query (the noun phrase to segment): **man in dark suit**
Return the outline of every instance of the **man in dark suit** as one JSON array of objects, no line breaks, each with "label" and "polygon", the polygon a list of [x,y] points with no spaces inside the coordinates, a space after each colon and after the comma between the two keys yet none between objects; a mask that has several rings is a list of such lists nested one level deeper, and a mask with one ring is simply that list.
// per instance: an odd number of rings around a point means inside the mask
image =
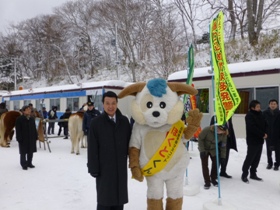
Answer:
[{"label": "man in dark suit", "polygon": [[[232,176],[228,175],[226,171],[229,158],[230,150],[231,149],[235,149],[233,150],[238,151],[237,148],[236,139],[234,130],[232,122],[232,118],[231,117],[225,125],[227,127],[228,131],[227,139],[226,152],[226,159],[225,157],[224,161],[220,161],[221,165],[220,174],[220,176],[227,178],[232,178]],[[211,120],[210,125],[213,125],[214,123],[214,116],[212,116]]]},{"label": "man in dark suit", "polygon": [[97,210],[123,210],[124,204],[128,202],[127,167],[128,148],[131,132],[131,127],[128,119],[121,113],[117,107],[118,103],[117,95],[111,91],[105,92],[102,99],[104,111],[101,115],[97,116],[91,120],[90,126],[88,132],[88,171],[90,175],[96,178],[97,202]]},{"label": "man in dark suit", "polygon": [[270,170],[273,166],[273,161],[272,154],[273,150],[275,152],[275,156],[274,169],[275,171],[279,170],[280,159],[280,155],[278,147],[276,146],[277,144],[278,139],[276,138],[275,140],[274,136],[274,132],[276,132],[280,129],[278,128],[280,127],[273,129],[273,127],[275,120],[279,114],[280,113],[278,107],[278,101],[275,99],[271,99],[269,102],[269,106],[263,113],[264,116],[268,124],[268,132],[267,134],[268,136],[266,140],[267,156],[267,160],[268,164],[266,168]]},{"label": "man in dark suit", "polygon": [[35,152],[37,152],[36,143],[37,138],[38,140],[38,134],[35,123],[35,119],[31,116],[31,109],[28,105],[22,106],[22,110],[23,114],[17,118],[15,126],[16,130],[16,137],[19,144],[20,162],[21,165],[23,170],[27,170],[29,166],[29,168],[33,168],[36,167],[32,164],[33,154]]},{"label": "man in dark suit", "polygon": [[261,107],[260,102],[256,100],[252,100],[249,105],[249,111],[246,115],[245,117],[246,127],[246,136],[247,150],[247,154],[242,167],[242,174],[241,178],[243,182],[248,183],[249,183],[247,176],[248,176],[250,169],[250,178],[254,180],[261,181],[262,181],[262,178],[258,177],[256,173],[257,172],[257,168],[259,164],[262,152],[264,141],[267,137],[267,123],[261,111]]}]

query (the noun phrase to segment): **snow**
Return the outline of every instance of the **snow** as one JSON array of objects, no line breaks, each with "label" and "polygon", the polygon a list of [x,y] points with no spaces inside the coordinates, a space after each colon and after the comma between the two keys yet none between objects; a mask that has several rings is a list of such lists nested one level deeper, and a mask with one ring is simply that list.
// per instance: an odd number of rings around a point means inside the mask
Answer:
[{"label": "snow", "polygon": [[[229,72],[232,74],[239,73],[244,73],[258,71],[262,71],[275,69],[279,69],[280,65],[280,58],[276,58],[272,59],[267,59],[255,61],[237,63],[229,64],[228,65]],[[204,67],[200,68],[195,68],[193,77],[195,78],[199,77],[210,76],[209,72],[207,71],[211,70],[210,67]],[[182,70],[169,75],[168,79],[169,81],[181,79],[186,79],[187,77],[187,70]]]},{"label": "snow", "polygon": [[[51,152],[44,148],[43,143],[40,148],[38,143],[38,152],[34,154],[33,163],[36,167],[34,169],[22,170],[19,161],[18,144],[14,137],[9,148],[4,148],[0,147],[1,172],[0,189],[1,200],[0,205],[0,210],[66,210],[89,209],[96,209],[96,199],[95,180],[87,172],[87,154],[86,149],[81,149],[81,155],[70,154],[71,145],[70,140],[66,140],[61,137],[55,137],[50,139],[50,144]],[[279,185],[280,171],[266,170],[266,149],[265,144],[263,151],[257,174],[265,181],[261,182],[250,180],[249,184],[243,183],[240,178],[241,176],[241,169],[246,153],[246,140],[241,138],[237,140],[239,152],[231,151],[227,172],[234,177],[232,179],[228,179],[221,177],[220,182],[222,203],[232,205],[239,210],[261,210],[265,209],[274,210],[279,210],[279,202],[280,190]],[[213,186],[208,190],[203,189],[203,180],[197,143],[191,141],[190,148],[190,153],[192,158],[188,169],[189,179],[189,187],[196,185],[200,187],[200,192],[193,196],[184,196],[183,209],[198,210],[202,210],[204,204],[218,200],[218,188]],[[129,203],[125,205],[125,210],[142,210],[146,209],[146,191],[147,189],[145,181],[141,183],[129,178]],[[129,177],[131,177],[130,170]]]}]

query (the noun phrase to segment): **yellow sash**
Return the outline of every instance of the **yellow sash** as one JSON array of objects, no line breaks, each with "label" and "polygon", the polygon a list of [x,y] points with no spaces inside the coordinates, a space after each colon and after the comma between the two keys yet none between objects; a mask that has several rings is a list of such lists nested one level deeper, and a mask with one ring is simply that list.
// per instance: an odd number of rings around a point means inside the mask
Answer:
[{"label": "yellow sash", "polygon": [[142,172],[144,176],[151,176],[161,171],[167,164],[169,162],[176,151],[183,133],[184,128],[184,124],[181,120],[174,124],[173,124],[166,137],[164,141],[156,152],[146,165],[143,167]]}]

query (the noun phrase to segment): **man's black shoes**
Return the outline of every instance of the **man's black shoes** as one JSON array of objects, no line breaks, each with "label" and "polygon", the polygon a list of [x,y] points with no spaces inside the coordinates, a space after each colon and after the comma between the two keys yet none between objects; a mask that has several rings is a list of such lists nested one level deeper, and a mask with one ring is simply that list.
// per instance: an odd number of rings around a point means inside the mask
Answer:
[{"label": "man's black shoes", "polygon": [[221,172],[220,175],[222,177],[228,178],[232,178],[233,177],[229,175],[225,172]]},{"label": "man's black shoes", "polygon": [[22,169],[24,170],[28,170],[27,166],[23,166]]},{"label": "man's black shoes", "polygon": [[205,187],[203,188],[208,190],[210,187],[211,186],[210,183],[207,183],[203,186]]},{"label": "man's black shoes", "polygon": [[31,164],[29,164],[28,167],[31,168],[35,168],[35,166]]},{"label": "man's black shoes", "polygon": [[250,176],[250,180],[251,179],[258,181],[262,181],[264,180],[256,175],[252,175],[254,176]]},{"label": "man's black shoes", "polygon": [[266,168],[267,169],[269,170],[272,169],[272,165],[270,164],[268,164]]},{"label": "man's black shoes", "polygon": [[211,182],[213,186],[217,187],[218,186],[218,182],[216,180],[212,180]]},{"label": "man's black shoes", "polygon": [[248,178],[246,177],[241,177],[241,179],[243,182],[248,184],[249,182]]}]

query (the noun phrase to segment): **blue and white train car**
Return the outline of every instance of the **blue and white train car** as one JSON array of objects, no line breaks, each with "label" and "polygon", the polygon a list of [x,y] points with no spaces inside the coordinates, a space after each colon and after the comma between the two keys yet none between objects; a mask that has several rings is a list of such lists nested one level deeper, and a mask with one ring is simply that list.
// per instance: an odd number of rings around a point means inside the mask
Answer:
[{"label": "blue and white train car", "polygon": [[[42,107],[45,107],[48,112],[53,106],[57,106],[57,111],[58,117],[65,112],[66,108],[70,108],[72,112],[78,111],[83,104],[89,101],[93,101],[97,110],[103,111],[102,98],[103,93],[108,91],[112,91],[117,94],[125,87],[130,84],[126,82],[118,80],[110,80],[108,81],[102,81],[94,82],[82,83],[67,85],[55,86],[36,88],[32,88],[24,90],[18,90],[5,93],[2,94],[2,101],[6,101],[6,105],[9,110],[19,110],[22,106],[27,104],[32,103],[37,110],[41,110]],[[129,102],[133,97],[126,97],[126,98],[119,100],[118,106],[121,111],[129,117],[130,113],[128,106]]]},{"label": "blue and white train car", "polygon": [[[262,111],[268,107],[268,103],[270,99],[275,99],[279,101],[280,71],[280,58],[273,59],[261,60],[241,63],[229,64],[228,67],[234,82],[241,98],[241,103],[237,109],[233,117],[233,122],[237,138],[246,138],[245,129],[245,115],[248,110],[248,106],[251,100],[256,99],[261,102]],[[202,127],[209,125],[214,110],[213,105],[212,79],[212,75],[209,73],[210,67],[206,67],[202,68],[196,68],[194,71],[193,83],[195,87],[199,92],[196,97],[198,107],[204,114],[202,122]],[[179,71],[172,74],[168,77],[168,81],[186,82],[187,74],[187,69],[182,71]]]}]

